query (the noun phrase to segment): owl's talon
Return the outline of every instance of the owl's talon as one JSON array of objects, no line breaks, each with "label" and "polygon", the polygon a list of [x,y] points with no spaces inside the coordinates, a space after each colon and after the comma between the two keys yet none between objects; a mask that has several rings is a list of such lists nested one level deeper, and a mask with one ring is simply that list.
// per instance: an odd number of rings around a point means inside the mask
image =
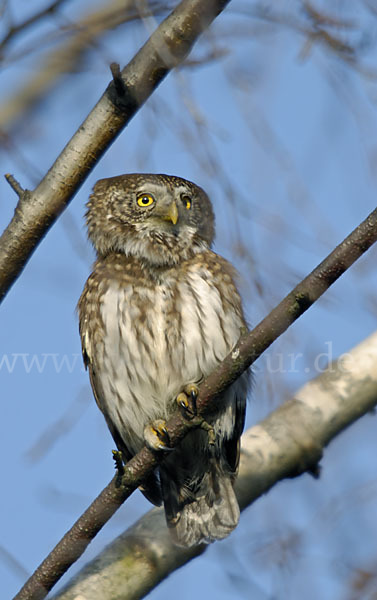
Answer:
[{"label": "owl's talon", "polygon": [[182,392],[177,396],[176,401],[178,405],[182,410],[183,416],[186,418],[191,418],[195,415],[192,415],[190,408],[190,402],[188,396],[183,392]]},{"label": "owl's talon", "polygon": [[197,410],[196,401],[199,392],[198,387],[194,384],[189,384],[185,386],[184,391],[178,394],[176,401],[179,406],[182,410],[186,419],[192,419],[197,416]]},{"label": "owl's talon", "polygon": [[199,394],[199,389],[196,384],[189,384],[184,387],[184,391],[187,396],[191,397],[191,399],[196,401],[197,398]]},{"label": "owl's talon", "polygon": [[121,451],[113,450],[112,451],[113,459],[115,464],[115,468],[117,472],[116,480],[115,481],[115,485],[117,488],[121,486],[122,480],[123,474],[124,476],[124,471],[123,456]]},{"label": "owl's talon", "polygon": [[150,450],[155,451],[170,451],[174,449],[170,447],[170,441],[168,432],[166,426],[166,422],[161,419],[157,419],[151,423],[147,424],[144,430],[144,439],[147,446]]}]

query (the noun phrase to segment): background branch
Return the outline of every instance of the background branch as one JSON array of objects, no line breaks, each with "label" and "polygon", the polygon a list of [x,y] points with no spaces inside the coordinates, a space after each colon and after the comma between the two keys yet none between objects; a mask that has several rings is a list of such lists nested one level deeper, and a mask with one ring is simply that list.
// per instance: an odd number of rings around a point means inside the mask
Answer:
[{"label": "background branch", "polygon": [[[69,21],[50,36],[50,43],[57,40],[57,48],[49,49],[37,69],[32,71],[30,76],[21,81],[19,85],[0,105],[0,130],[8,136],[23,123],[33,110],[46,100],[67,73],[75,73],[89,51],[97,47],[104,35],[122,25],[142,19],[145,12],[144,7],[139,8],[133,0],[113,0],[97,8],[74,22]],[[8,33],[0,44],[0,60],[8,42],[13,36],[29,26],[36,20],[57,10],[62,2],[58,1],[23,23],[9,29]],[[148,11],[156,15],[168,12],[168,5],[157,2],[151,2]],[[34,41],[31,45],[22,50],[20,55],[12,58],[16,61],[24,55],[34,51],[41,46]],[[60,21],[64,20],[61,15]]]},{"label": "background branch", "polygon": [[41,21],[45,18],[50,16],[56,12],[59,8],[66,0],[54,0],[51,4],[46,7],[35,13],[30,17],[23,21],[17,24],[11,24],[6,33],[0,41],[0,58],[2,58],[2,55],[6,47],[9,43],[12,40],[18,35],[26,30],[36,23]]},{"label": "background branch", "polygon": [[[171,2],[120,0],[112,0],[74,21],[68,18],[61,9],[66,0],[57,0],[24,21],[10,26],[0,42],[0,58],[5,65],[14,64],[26,55],[40,51],[46,43],[55,44],[56,48],[49,48],[29,77],[24,79],[0,105],[0,130],[8,135],[17,130],[34,109],[41,105],[57,86],[66,84],[66,73],[76,73],[92,50],[100,50],[104,36],[113,30],[127,23],[135,22],[149,14],[164,15],[170,10]],[[261,30],[271,29],[276,33],[283,28],[295,34],[304,41],[301,58],[307,57],[315,45],[322,45],[327,52],[335,55],[352,67],[361,71],[370,77],[377,76],[373,69],[367,69],[361,64],[362,52],[352,41],[344,36],[345,32],[367,36],[359,21],[323,14],[306,2],[298,11],[288,7],[282,8],[271,4],[267,11],[263,3],[253,2],[234,8],[233,15],[242,16],[231,34],[234,40],[242,36],[247,38],[255,35],[256,24],[262,25]],[[35,24],[51,16],[57,24],[56,30],[49,33],[46,40],[33,40],[13,53],[6,54],[8,43]],[[208,53],[206,59],[211,60],[218,58],[223,53],[219,50]],[[221,36],[222,43],[229,33],[225,30]]]},{"label": "background branch", "polygon": [[[317,300],[332,283],[359,257],[377,240],[377,208],[309,275],[250,333],[243,336],[233,350],[201,385],[197,405],[199,414],[207,412],[217,395],[227,387],[270,346],[279,335]],[[26,583],[14,600],[34,600],[43,598],[69,567],[84,551],[91,540],[125,500],[142,482],[145,478],[163,459],[163,454],[154,454],[145,446],[135,457],[126,464],[122,480],[123,486],[116,487],[113,479],[72,527]],[[188,423],[178,411],[166,424],[172,448],[176,446],[192,426],[197,426],[196,418]],[[310,452],[302,464],[299,472],[307,470],[315,471],[322,445],[314,446],[305,441]]]}]

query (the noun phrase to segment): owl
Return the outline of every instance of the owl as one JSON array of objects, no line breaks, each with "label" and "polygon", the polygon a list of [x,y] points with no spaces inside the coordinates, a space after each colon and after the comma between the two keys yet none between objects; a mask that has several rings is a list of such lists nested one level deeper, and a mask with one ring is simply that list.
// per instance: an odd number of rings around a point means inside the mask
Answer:
[{"label": "owl", "polygon": [[186,547],[223,539],[238,525],[239,507],[233,488],[239,463],[240,437],[243,429],[249,378],[245,373],[215,400],[216,406],[206,418],[208,429],[192,429],[171,453],[165,423],[177,408],[177,403],[190,413],[195,413],[195,396],[199,385],[234,347],[245,324],[241,301],[234,280],[234,269],[226,260],[211,250],[214,234],[214,216],[210,200],[200,186],[179,177],[153,174],[127,174],[97,181],[88,203],[86,217],[89,237],[97,253],[93,271],[86,283],[78,305],[80,331],[84,361],[88,368],[94,396],[125,462],[146,444],[153,450],[165,452],[164,461],[145,482],[140,491],[155,505],[164,504],[167,524],[175,544]]}]

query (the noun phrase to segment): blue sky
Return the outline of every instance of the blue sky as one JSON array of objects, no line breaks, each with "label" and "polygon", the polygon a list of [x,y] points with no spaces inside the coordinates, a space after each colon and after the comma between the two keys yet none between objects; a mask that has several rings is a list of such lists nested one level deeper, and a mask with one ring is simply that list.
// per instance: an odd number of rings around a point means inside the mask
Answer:
[{"label": "blue sky", "polygon": [[[0,436],[3,489],[0,506],[0,577],[3,598],[12,596],[70,526],[113,476],[112,439],[92,398],[87,375],[83,368],[75,307],[95,255],[86,239],[83,215],[88,194],[97,179],[134,171],[174,173],[197,182],[208,192],[214,204],[217,221],[216,250],[237,265],[248,320],[254,325],[306,274],[376,207],[376,83],[316,45],[304,61],[300,55],[305,39],[289,28],[256,28],[260,22],[242,16],[236,11],[245,5],[236,1],[220,16],[209,37],[196,48],[192,57],[203,56],[212,43],[227,51],[223,58],[194,69],[187,67],[168,77],[94,169],[60,220],[47,235],[1,306],[0,376],[2,384]],[[164,581],[149,597],[156,600],[174,597],[178,585],[182,597],[251,598],[343,598],[357,569],[373,568],[377,527],[375,461],[376,452],[375,417],[366,416],[331,444],[324,454],[322,476],[318,482],[307,476],[282,482],[245,512],[236,533]],[[322,352],[335,358],[374,331],[377,306],[376,251],[374,247],[304,316],[256,364],[255,390],[249,405],[248,424],[256,422],[316,374],[315,359]],[[12,136],[12,148],[2,146],[1,173],[12,172],[25,188],[35,186],[97,100],[109,81],[108,63],[114,60],[124,66],[147,36],[143,26],[109,34],[81,65]],[[150,507],[138,491],[114,516],[62,583]],[[0,103],[38,68],[38,53],[3,65]],[[373,17],[350,3],[328,2],[334,14],[340,11],[356,20],[374,41],[376,28]],[[5,228],[18,200],[4,180],[0,179],[0,221]],[[52,20],[20,37],[9,50],[8,57],[35,39],[39,43],[56,22]],[[61,12],[71,20],[90,3],[66,3]],[[20,0],[11,3],[16,18],[23,18],[31,6]],[[272,373],[267,367],[282,353],[284,372]],[[298,11],[299,3],[280,3],[282,10]],[[290,356],[299,353],[295,370],[289,369]],[[373,45],[363,60],[370,63],[375,56]]]}]

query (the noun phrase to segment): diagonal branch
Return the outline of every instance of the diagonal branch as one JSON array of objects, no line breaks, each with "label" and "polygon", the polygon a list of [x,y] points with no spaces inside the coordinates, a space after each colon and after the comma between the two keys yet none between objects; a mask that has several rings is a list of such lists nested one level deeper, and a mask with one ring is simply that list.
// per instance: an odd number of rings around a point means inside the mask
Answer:
[{"label": "diagonal branch", "polygon": [[0,239],[0,301],[4,297],[23,269],[36,247],[74,195],[99,159],[168,73],[185,59],[199,36],[225,7],[230,0],[183,0],[160,25],[141,49],[121,72],[124,85],[124,93],[119,94],[119,87],[112,82],[96,105],[57,159],[47,174],[34,191],[21,195],[12,220]]},{"label": "diagonal branch", "polygon": [[[236,484],[236,493],[242,510],[267,491],[279,480],[300,473],[318,457],[325,446],[346,427],[377,405],[377,331],[371,336],[327,368],[322,374],[302,387],[295,395],[261,422],[244,433],[242,443],[240,469]],[[206,549],[205,545],[188,549],[174,546],[167,528],[162,508],[154,508],[112,542],[68,583],[66,587],[54,596],[54,600],[74,600],[81,597],[93,600],[109,600],[116,597],[126,600],[135,600],[144,596],[170,573],[200,554]]]},{"label": "diagonal branch", "polygon": [[[233,350],[205,381],[201,385],[197,405],[199,415],[208,411],[217,395],[227,387],[269,347],[276,338],[280,335],[320,297],[328,287],[338,279],[377,239],[377,207],[319,266],[290,292],[274,310],[250,333],[243,335]],[[91,540],[125,500],[143,481],[163,459],[162,453],[155,454],[145,447],[126,465],[121,487],[115,487],[116,477],[112,480],[56,546],[27,582],[14,600],[31,600],[42,599],[70,566],[80,557]],[[178,411],[169,421],[167,427],[172,447],[176,446],[193,426],[198,426],[196,419],[188,423]],[[309,454],[301,470],[314,470],[319,458],[318,452]]]}]

